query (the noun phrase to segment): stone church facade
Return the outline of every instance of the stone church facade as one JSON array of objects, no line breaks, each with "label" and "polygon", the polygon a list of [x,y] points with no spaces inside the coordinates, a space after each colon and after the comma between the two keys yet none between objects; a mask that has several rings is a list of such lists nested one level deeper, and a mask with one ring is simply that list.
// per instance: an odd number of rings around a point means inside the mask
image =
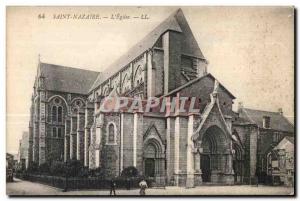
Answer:
[{"label": "stone church facade", "polygon": [[[250,143],[254,143],[255,135],[251,126],[238,123],[239,114],[232,111],[232,105],[235,97],[207,71],[208,62],[203,55],[181,10],[179,9],[159,25],[142,40],[103,72],[90,71],[39,62],[30,111],[31,115],[29,126],[29,161],[42,164],[48,161],[58,160],[63,161],[78,160],[91,169],[104,168],[109,176],[120,175],[123,169],[130,166],[136,167],[141,175],[154,178],[158,182],[174,185],[192,187],[208,182],[222,184],[233,184],[237,179],[237,171],[239,178],[250,178],[255,175],[257,149],[252,150]],[[154,97],[179,100],[180,97],[196,97],[196,107],[201,111],[197,113],[187,112],[167,112],[163,113],[155,111],[146,112],[121,110],[110,112],[102,111],[100,105],[106,96],[148,99]],[[238,132],[251,137],[245,141],[239,141]],[[233,129],[235,125],[241,130]],[[237,159],[236,153],[240,154]]]}]

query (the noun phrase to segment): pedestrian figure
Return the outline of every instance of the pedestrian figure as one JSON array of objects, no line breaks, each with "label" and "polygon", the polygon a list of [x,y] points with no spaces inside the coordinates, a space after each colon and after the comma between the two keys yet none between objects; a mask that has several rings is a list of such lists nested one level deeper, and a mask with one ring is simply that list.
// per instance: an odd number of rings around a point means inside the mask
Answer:
[{"label": "pedestrian figure", "polygon": [[142,196],[146,195],[145,190],[147,187],[148,189],[147,183],[143,178],[142,180],[139,184],[140,188],[140,195]]},{"label": "pedestrian figure", "polygon": [[259,181],[259,177],[260,173],[259,173],[258,169],[256,169],[255,176],[256,181],[256,185],[258,188]]},{"label": "pedestrian figure", "polygon": [[65,178],[65,185],[63,191],[63,192],[67,192],[68,190],[68,176],[66,173]]},{"label": "pedestrian figure", "polygon": [[110,190],[110,194],[111,196],[113,192],[113,195],[116,195],[115,189],[116,185],[114,178],[111,179]]},{"label": "pedestrian figure", "polygon": [[63,192],[67,192],[68,190],[68,179],[69,173],[67,169],[65,169],[65,185],[63,191]]}]

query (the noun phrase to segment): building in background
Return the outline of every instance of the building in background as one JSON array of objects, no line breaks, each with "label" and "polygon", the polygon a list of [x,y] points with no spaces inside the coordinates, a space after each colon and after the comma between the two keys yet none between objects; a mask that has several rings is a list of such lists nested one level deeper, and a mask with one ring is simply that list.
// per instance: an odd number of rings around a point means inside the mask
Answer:
[{"label": "building in background", "polygon": [[19,144],[19,148],[17,158],[19,166],[22,170],[28,168],[28,164],[29,146],[29,133],[27,132],[23,132],[22,139],[20,139]]},{"label": "building in background", "polygon": [[244,175],[244,179],[238,176],[237,180],[246,182],[250,182],[249,179],[250,179],[249,175],[254,175],[258,177],[261,183],[267,180],[266,178],[268,169],[268,155],[271,150],[283,139],[287,136],[292,137],[294,136],[294,126],[284,117],[282,109],[279,109],[278,112],[273,112],[257,110],[246,108],[244,108],[241,103],[238,110],[238,115],[236,119],[233,124],[233,134],[239,143],[235,145],[238,152],[236,152],[236,160],[234,161],[235,169],[243,169],[243,172],[236,172],[237,175]]},{"label": "building in background", "polygon": [[280,140],[280,142],[272,149],[271,149],[267,155],[267,175],[272,177],[273,182],[281,182],[285,184],[283,185],[289,186],[293,186],[294,184],[294,169],[295,165],[294,162],[295,158],[294,147],[295,149],[294,141],[294,137],[288,136],[287,136]]},{"label": "building in background", "polygon": [[8,182],[12,182],[13,180],[13,175],[16,169],[17,165],[17,161],[14,155],[9,153],[6,153],[6,181]]}]

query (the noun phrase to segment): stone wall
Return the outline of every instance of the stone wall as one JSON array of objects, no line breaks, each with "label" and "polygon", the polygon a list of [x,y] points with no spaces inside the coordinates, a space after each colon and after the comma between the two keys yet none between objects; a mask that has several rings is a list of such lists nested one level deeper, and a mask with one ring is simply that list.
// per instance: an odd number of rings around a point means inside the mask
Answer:
[{"label": "stone wall", "polygon": [[[104,120],[102,136],[101,142],[102,146],[100,159],[102,166],[100,167],[104,168],[106,173],[108,177],[113,176],[119,175],[120,172],[119,165],[120,141],[120,114],[118,113],[108,113],[104,115]],[[109,124],[111,124],[111,122],[114,126],[115,132],[115,143],[112,143],[108,142],[108,134]]]},{"label": "stone wall", "polygon": [[161,49],[154,49],[153,52],[153,69],[155,76],[154,94],[155,96],[162,95],[163,93],[163,85],[164,73],[163,75],[164,61],[163,59],[164,55],[164,51]]},{"label": "stone wall", "polygon": [[162,138],[162,141],[165,141],[166,139],[166,121],[165,117],[157,117],[149,115],[145,115],[143,119],[143,129],[142,133],[144,134],[148,128],[152,125],[154,125],[156,129],[157,129],[159,133]]},{"label": "stone wall", "polygon": [[251,124],[249,125],[245,125],[241,126],[239,125],[235,125],[234,124],[233,129],[237,135],[238,135],[240,140],[244,147],[244,165],[243,170],[244,168],[243,174],[244,172],[243,178],[243,182],[246,183],[250,183],[250,179],[255,176],[257,157],[257,133],[258,131],[256,126]]},{"label": "stone wall", "polygon": [[124,129],[123,140],[123,168],[130,167],[128,166],[133,166],[133,120],[134,122],[133,114],[128,113],[124,113],[124,117],[123,121],[125,123],[123,124],[124,126],[123,131]]},{"label": "stone wall", "polygon": [[[210,94],[213,92],[214,88],[214,80],[210,77],[206,76],[208,77],[204,77],[190,86],[188,86],[180,91],[180,96],[185,97],[195,97],[199,98],[200,102],[200,110],[202,113],[205,107],[210,101]],[[224,88],[220,86],[218,89],[218,96],[221,109],[222,113],[225,115],[232,115],[232,106],[233,98],[229,94]]]},{"label": "stone wall", "polygon": [[187,142],[188,124],[188,117],[179,117],[180,130],[179,143],[179,172],[182,173],[186,173],[187,168],[186,170],[187,164],[186,165],[187,153]]},{"label": "stone wall", "polygon": [[166,94],[176,88],[180,86],[182,84],[176,79],[180,78],[181,60],[181,41],[182,35],[179,33],[168,31],[163,36],[164,61],[164,94]]},{"label": "stone wall", "polygon": [[175,118],[173,117],[167,117],[167,124],[166,137],[167,143],[166,147],[167,147],[166,151],[167,171],[167,183],[171,185],[174,181],[175,177],[174,179],[175,163],[174,165],[175,159],[175,143],[174,139],[175,127]]}]

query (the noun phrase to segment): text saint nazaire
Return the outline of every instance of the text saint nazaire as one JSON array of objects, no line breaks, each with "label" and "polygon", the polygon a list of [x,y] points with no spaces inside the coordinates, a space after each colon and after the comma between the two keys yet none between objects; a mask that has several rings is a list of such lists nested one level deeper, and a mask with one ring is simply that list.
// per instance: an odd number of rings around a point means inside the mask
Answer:
[{"label": "text saint nazaire", "polygon": [[100,19],[100,15],[98,14],[53,14],[53,19]]}]

